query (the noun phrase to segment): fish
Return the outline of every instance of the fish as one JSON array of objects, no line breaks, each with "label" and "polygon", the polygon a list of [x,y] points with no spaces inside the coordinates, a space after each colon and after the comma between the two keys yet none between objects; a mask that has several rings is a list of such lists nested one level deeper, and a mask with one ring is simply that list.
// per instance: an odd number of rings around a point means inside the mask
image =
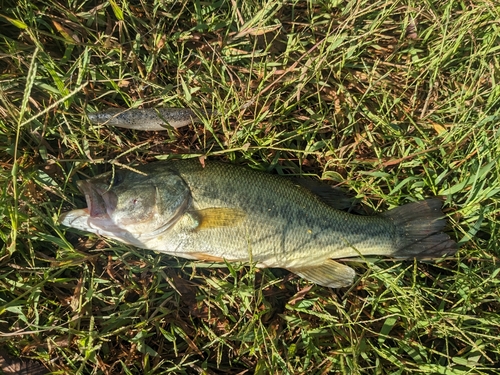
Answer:
[{"label": "fish", "polygon": [[355,270],[338,260],[371,256],[381,256],[399,259],[434,259],[454,254],[458,246],[443,230],[446,224],[439,198],[433,198],[406,204],[374,216],[358,215],[339,210],[305,187],[286,177],[213,160],[182,159],[158,161],[136,167],[135,170],[121,169],[105,173],[89,179],[77,181],[77,186],[85,197],[88,208],[77,209],[64,213],[59,220],[61,224],[141,248],[153,250],[173,256],[208,262],[250,262],[259,267],[284,268],[309,281],[326,287],[337,288],[349,286],[355,281]]},{"label": "fish", "polygon": [[[160,131],[165,130],[169,127],[178,128],[190,125],[190,124],[201,121],[199,116],[193,110],[185,108],[157,108],[135,109],[120,109],[114,108],[102,111],[94,112],[88,112],[87,116],[90,122],[95,125],[104,125],[115,126],[123,128],[145,131]],[[200,110],[201,113],[207,116],[213,113],[209,110]]]}]

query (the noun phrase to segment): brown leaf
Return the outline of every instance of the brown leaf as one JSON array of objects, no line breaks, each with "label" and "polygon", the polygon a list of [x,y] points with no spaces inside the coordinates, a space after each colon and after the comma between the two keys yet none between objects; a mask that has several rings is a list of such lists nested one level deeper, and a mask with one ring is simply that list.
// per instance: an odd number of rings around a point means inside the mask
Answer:
[{"label": "brown leaf", "polygon": [[410,18],[409,22],[406,29],[406,37],[407,39],[416,40],[418,39],[417,28],[416,20],[414,18]]}]

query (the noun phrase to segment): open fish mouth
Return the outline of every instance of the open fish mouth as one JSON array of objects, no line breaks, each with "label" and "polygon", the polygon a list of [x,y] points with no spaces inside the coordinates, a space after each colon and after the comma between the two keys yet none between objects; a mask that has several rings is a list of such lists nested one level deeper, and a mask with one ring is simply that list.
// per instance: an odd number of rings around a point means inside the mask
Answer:
[{"label": "open fish mouth", "polygon": [[114,223],[109,214],[106,206],[106,202],[104,198],[102,189],[100,189],[90,180],[81,180],[77,182],[77,187],[84,196],[87,204],[87,208],[77,209],[62,214],[59,220],[61,224],[87,231],[91,231],[98,234],[108,233],[119,229]]},{"label": "open fish mouth", "polygon": [[[89,208],[70,210],[62,214],[59,219],[60,224],[83,231],[93,233],[103,237],[113,239],[138,247],[143,247],[146,245],[133,234],[118,226],[114,222],[107,213],[106,213],[101,216],[91,216]],[[94,206],[94,208],[99,207],[96,212],[100,212],[100,206]],[[96,203],[94,200],[92,204]]]},{"label": "open fish mouth", "polygon": [[90,217],[99,217],[108,216],[104,199],[100,193],[95,187],[92,183],[87,180],[81,180],[77,182],[78,189],[84,194],[87,206],[88,213]]},{"label": "open fish mouth", "polygon": [[108,179],[106,178],[100,178],[97,180],[94,179],[77,181],[77,187],[85,197],[89,215],[93,218],[102,218],[106,217],[111,219],[113,211],[114,211],[117,205],[118,199],[115,193],[111,190],[111,186],[103,181]]},{"label": "open fish mouth", "polygon": [[77,187],[85,197],[88,208],[76,209],[62,214],[59,220],[61,224],[81,230],[91,232],[106,237],[115,238],[130,244],[137,246],[140,242],[133,239],[133,236],[123,229],[116,225],[110,214],[116,205],[116,196],[112,192],[97,185],[91,180],[81,180],[77,182]]}]

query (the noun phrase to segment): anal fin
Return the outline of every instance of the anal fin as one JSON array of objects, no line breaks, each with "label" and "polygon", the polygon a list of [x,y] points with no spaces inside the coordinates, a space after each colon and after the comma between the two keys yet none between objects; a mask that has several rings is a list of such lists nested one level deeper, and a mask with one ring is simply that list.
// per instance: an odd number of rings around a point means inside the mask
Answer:
[{"label": "anal fin", "polygon": [[355,275],[355,271],[350,267],[342,264],[328,258],[323,264],[297,268],[286,268],[290,271],[307,280],[323,286],[334,288],[346,287],[353,283]]}]

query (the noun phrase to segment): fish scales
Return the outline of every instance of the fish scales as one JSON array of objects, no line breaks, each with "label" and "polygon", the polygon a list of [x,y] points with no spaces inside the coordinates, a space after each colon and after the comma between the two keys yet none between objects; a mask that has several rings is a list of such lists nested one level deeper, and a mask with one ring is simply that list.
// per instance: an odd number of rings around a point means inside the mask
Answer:
[{"label": "fish scales", "polygon": [[[234,226],[222,227],[215,231],[201,231],[197,233],[201,242],[210,232],[225,237],[221,242],[216,237],[210,243],[211,250],[217,248],[218,255],[227,259],[246,260],[250,249],[255,261],[264,263],[271,267],[278,267],[280,263],[300,259],[304,262],[304,254],[307,254],[309,263],[322,262],[326,255],[337,252],[338,257],[346,257],[358,255],[348,244],[357,244],[357,248],[365,253],[372,249],[379,250],[392,244],[390,233],[392,224],[383,218],[352,215],[336,210],[322,202],[315,196],[304,189],[279,176],[267,174],[230,165],[208,162],[205,169],[196,161],[185,168],[187,163],[183,163],[177,171],[190,187],[195,205],[195,209],[201,210],[212,207],[240,208],[246,215],[244,221]],[[192,242],[193,252],[200,248],[198,243]],[[235,241],[238,246],[227,246]],[[274,257],[276,262],[270,262]]]},{"label": "fish scales", "polygon": [[[165,130],[170,127],[175,128],[183,127],[193,123],[201,121],[197,114],[192,110],[187,108],[155,108],[137,109],[139,108],[125,109],[114,108],[103,111],[87,113],[87,116],[90,122],[96,125],[104,125],[115,126],[123,128],[140,130],[145,131],[160,131]],[[207,116],[213,113],[208,110],[200,110]]]},{"label": "fish scales", "polygon": [[286,178],[233,165],[206,160],[204,166],[197,160],[192,160],[162,161],[138,167],[140,174],[129,170],[123,170],[98,176],[79,185],[88,200],[88,209],[71,211],[61,218],[63,224],[109,237],[137,246],[186,258],[213,261],[251,261],[262,267],[278,267],[285,268],[313,282],[330,287],[339,287],[351,284],[355,275],[351,268],[332,259],[377,255],[405,258],[434,258],[453,253],[457,245],[441,231],[445,224],[438,199],[432,199],[405,205],[378,216],[360,216],[337,210],[303,187]]}]

